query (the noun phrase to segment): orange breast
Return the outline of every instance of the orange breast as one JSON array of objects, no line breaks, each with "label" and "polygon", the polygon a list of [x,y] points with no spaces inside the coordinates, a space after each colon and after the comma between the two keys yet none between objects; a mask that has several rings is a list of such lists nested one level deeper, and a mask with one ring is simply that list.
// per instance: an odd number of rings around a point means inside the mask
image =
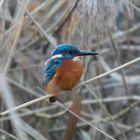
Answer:
[{"label": "orange breast", "polygon": [[67,60],[64,60],[63,65],[59,68],[56,70],[56,73],[54,77],[49,83],[47,87],[48,91],[52,93],[57,92],[64,90],[70,90],[75,86],[77,85],[80,80],[81,76],[83,72],[83,65],[78,61],[74,61],[69,59],[65,59]]}]

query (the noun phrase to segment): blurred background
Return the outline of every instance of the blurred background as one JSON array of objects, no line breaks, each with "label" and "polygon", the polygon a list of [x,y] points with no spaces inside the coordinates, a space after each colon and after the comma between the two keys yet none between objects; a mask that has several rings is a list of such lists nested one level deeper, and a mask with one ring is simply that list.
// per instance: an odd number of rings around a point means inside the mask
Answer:
[{"label": "blurred background", "polygon": [[[49,58],[52,51],[58,44],[68,42],[76,45],[85,50],[93,50],[102,52],[102,55],[96,57],[90,57],[82,58],[85,67],[85,71],[83,76],[81,82],[88,80],[130,61],[140,57],[140,0],[1,0],[0,3],[0,92],[0,112],[4,111],[44,95],[37,87],[43,88],[43,68],[45,60]],[[79,93],[82,99],[82,108],[80,116],[113,137],[118,140],[140,140],[140,65],[140,61],[107,76],[94,81],[89,84],[80,87]],[[46,99],[26,107],[22,108],[16,112],[11,113],[8,115],[0,116],[0,140],[62,140],[63,138],[69,114],[66,109],[56,104],[50,104]],[[72,140],[104,140],[109,138],[105,136],[89,125],[79,120],[77,125],[76,134]],[[64,94],[64,103],[70,105],[70,98],[68,94]]]}]

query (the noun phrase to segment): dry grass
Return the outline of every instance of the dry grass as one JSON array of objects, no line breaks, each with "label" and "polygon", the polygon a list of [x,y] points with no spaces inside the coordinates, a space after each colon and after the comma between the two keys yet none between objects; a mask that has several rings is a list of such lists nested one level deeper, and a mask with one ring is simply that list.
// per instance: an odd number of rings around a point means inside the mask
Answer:
[{"label": "dry grass", "polygon": [[[140,28],[140,4],[139,0],[132,1],[124,0],[82,0],[74,0],[70,1],[64,0],[59,1],[55,0],[48,1],[42,0],[16,0],[0,0],[0,59],[0,76],[1,102],[0,106],[1,112],[18,106],[18,112],[9,112],[8,116],[2,114],[0,121],[0,139],[6,140],[17,139],[30,140],[34,139],[41,140],[46,140],[63,139],[68,115],[68,111],[79,118],[75,139],[79,140],[108,139],[131,140],[140,138],[139,119],[140,111],[139,107],[140,93],[139,94],[140,86],[140,65],[139,67],[140,36],[139,32]],[[56,45],[63,42],[69,42],[77,44],[81,48],[87,50],[96,50],[103,53],[96,58],[87,57],[82,60],[85,65],[85,73],[80,84],[75,88],[79,88],[79,93],[82,98],[82,107],[81,116],[78,116],[68,109],[71,104],[69,95],[65,93],[61,94],[63,103],[59,102],[55,104],[49,104],[46,100],[50,95],[44,95],[43,91],[36,87],[43,89],[43,69],[44,61],[49,57],[52,50]]]}]

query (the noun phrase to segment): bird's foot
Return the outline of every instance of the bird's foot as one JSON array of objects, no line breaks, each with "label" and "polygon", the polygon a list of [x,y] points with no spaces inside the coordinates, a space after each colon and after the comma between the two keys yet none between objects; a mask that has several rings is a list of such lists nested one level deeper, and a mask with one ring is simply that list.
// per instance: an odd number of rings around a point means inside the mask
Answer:
[{"label": "bird's foot", "polygon": [[49,102],[52,103],[56,102],[57,98],[57,97],[54,96],[49,98]]}]

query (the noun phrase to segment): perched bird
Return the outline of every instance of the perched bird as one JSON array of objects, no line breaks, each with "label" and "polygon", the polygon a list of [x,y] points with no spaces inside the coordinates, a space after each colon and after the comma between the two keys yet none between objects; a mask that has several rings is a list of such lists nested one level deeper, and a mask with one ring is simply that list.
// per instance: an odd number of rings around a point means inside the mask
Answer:
[{"label": "perched bird", "polygon": [[77,85],[80,80],[81,77],[84,69],[83,65],[80,61],[79,56],[92,55],[98,55],[98,53],[97,52],[85,51],[80,50],[79,48],[71,44],[61,44],[57,46],[52,53],[50,58],[45,62],[44,69],[44,78],[45,90],[49,93],[56,95],[56,96],[50,98],[50,102],[54,102],[56,99],[57,94],[61,91],[68,90],[72,90],[73,87]]}]

